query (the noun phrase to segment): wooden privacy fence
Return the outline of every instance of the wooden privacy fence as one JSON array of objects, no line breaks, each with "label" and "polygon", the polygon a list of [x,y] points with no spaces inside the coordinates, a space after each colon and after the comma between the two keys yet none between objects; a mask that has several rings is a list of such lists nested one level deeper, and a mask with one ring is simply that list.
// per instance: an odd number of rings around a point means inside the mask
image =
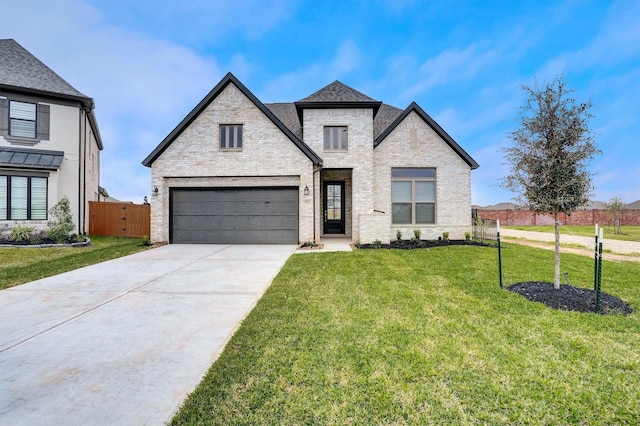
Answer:
[{"label": "wooden privacy fence", "polygon": [[89,201],[89,208],[90,219],[89,226],[89,235],[115,236],[138,237],[150,236],[150,204],[141,204],[105,202],[97,202]]}]

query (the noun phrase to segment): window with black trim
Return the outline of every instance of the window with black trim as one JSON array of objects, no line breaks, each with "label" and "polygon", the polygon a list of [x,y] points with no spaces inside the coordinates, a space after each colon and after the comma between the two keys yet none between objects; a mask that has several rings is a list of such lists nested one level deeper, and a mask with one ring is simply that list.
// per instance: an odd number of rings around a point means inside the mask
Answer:
[{"label": "window with black trim", "polygon": [[220,149],[235,150],[242,150],[243,144],[243,124],[236,124],[230,125],[226,124],[224,125],[220,125],[220,138],[219,145]]},{"label": "window with black trim", "polygon": [[0,220],[47,220],[47,177],[3,175],[0,175]]},{"label": "window with black trim", "polygon": [[324,129],[324,150],[348,150],[347,126],[325,126]]},{"label": "window with black trim", "polygon": [[392,224],[435,224],[436,198],[436,168],[392,168]]}]

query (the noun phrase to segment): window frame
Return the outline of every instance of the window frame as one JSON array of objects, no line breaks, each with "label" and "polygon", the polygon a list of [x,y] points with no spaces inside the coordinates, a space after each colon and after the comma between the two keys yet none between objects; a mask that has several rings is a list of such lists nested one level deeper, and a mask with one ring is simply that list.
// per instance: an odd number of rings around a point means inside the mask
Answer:
[{"label": "window frame", "polygon": [[[36,174],[6,174],[2,173],[0,177],[4,182],[0,182],[0,191],[4,192],[0,195],[0,199],[3,203],[0,207],[0,221],[5,220],[25,220],[44,221],[48,220],[48,175]],[[13,200],[15,195],[14,192],[16,184],[11,182],[17,178],[27,179],[26,192],[26,198],[24,202],[26,211],[26,217],[15,217],[14,211],[23,206],[13,206]],[[44,191],[41,187],[36,189],[40,189],[44,196],[43,199],[34,199],[34,183],[33,179],[44,179]],[[44,200],[44,207],[36,208],[39,201],[40,205]],[[40,213],[42,216],[34,218],[34,213]]]},{"label": "window frame", "polygon": [[[341,126],[323,126],[323,151],[340,152],[344,152],[348,151],[349,147],[348,139],[348,126],[345,125]],[[337,138],[334,137],[337,135]]]},{"label": "window frame", "polygon": [[242,151],[244,146],[244,139],[243,124],[220,124],[219,129],[218,146],[220,151]]},{"label": "window frame", "polygon": [[[35,102],[26,102],[26,101],[10,99],[8,103],[9,110],[8,119],[9,117],[8,130],[8,135],[12,137],[17,138],[36,139],[38,129],[37,125],[38,113],[38,104]],[[17,111],[13,104],[18,104],[33,105],[33,119],[20,117],[14,117],[12,112]],[[22,123],[33,123],[33,131],[32,135],[26,136],[27,135],[14,134],[14,121]]]},{"label": "window frame", "polygon": [[[391,167],[391,219],[392,225],[398,226],[409,225],[437,225],[437,169],[434,167]],[[411,186],[411,200],[394,201],[394,182],[408,182]],[[417,182],[431,182],[433,186],[433,201],[429,201],[417,200],[416,192]],[[408,222],[396,222],[394,205],[410,205],[411,220]],[[432,222],[417,222],[418,206],[427,205],[432,206],[433,218]],[[411,175],[412,171],[416,171],[415,175]],[[394,176],[394,172],[398,172],[398,176]],[[424,173],[424,176],[420,176],[419,173]]]}]

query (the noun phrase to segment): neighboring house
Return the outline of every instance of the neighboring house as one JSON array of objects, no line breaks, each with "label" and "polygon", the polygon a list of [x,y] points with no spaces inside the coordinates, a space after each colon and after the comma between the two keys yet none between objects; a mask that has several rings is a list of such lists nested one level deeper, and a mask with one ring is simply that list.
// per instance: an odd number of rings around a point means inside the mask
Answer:
[{"label": "neighboring house", "polygon": [[22,224],[40,228],[45,228],[49,217],[48,210],[66,195],[70,201],[77,233],[86,234],[89,222],[88,201],[98,200],[100,152],[103,147],[93,109],[94,105],[93,99],[82,94],[12,39],[2,39],[0,43],[0,231]]},{"label": "neighboring house", "polygon": [[362,243],[394,240],[398,230],[405,239],[412,238],[417,228],[424,239],[436,239],[446,232],[453,238],[462,238],[471,225],[471,170],[479,166],[416,102],[401,110],[379,102],[337,81],[298,102],[263,104],[230,72],[212,90],[147,157],[142,163],[152,169],[152,240],[176,243],[301,243],[338,235]]}]

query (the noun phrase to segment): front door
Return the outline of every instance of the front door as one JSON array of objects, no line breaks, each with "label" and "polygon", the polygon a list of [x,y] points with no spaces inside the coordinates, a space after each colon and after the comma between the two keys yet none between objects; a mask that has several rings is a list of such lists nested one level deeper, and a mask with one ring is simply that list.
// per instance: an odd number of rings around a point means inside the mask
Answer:
[{"label": "front door", "polygon": [[344,208],[345,204],[344,189],[344,182],[324,182],[324,234],[345,234],[345,219]]}]

